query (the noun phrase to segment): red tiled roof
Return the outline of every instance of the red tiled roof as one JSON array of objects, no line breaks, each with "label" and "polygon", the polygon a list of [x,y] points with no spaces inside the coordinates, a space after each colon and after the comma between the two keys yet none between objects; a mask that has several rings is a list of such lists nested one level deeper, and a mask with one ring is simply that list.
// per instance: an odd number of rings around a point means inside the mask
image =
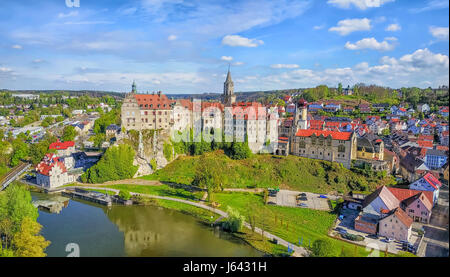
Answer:
[{"label": "red tiled roof", "polygon": [[325,137],[331,136],[333,138],[331,139],[340,140],[350,140],[352,133],[353,132],[346,132],[332,131],[316,130],[309,129],[305,130],[299,130],[296,134],[297,137],[309,137],[313,135],[317,136],[321,136],[321,135]]},{"label": "red tiled roof", "polygon": [[44,175],[49,176],[49,174],[53,167],[57,166],[61,168],[62,172],[62,173],[67,172],[67,170],[63,162],[59,161],[59,159],[56,155],[52,154],[46,154],[46,155],[42,161],[36,166],[36,171],[41,174]]},{"label": "red tiled roof", "polygon": [[395,216],[407,227],[409,228],[411,225],[413,221],[401,208],[396,208],[394,211]]},{"label": "red tiled roof", "polygon": [[426,181],[433,187],[436,189],[438,189],[440,188],[442,184],[441,183],[432,173],[428,172],[422,178]]},{"label": "red tiled roof", "polygon": [[188,99],[180,99],[179,101],[180,105],[187,109],[192,111],[193,109],[193,103]]},{"label": "red tiled roof", "polygon": [[433,142],[434,140],[434,136],[432,135],[420,135],[418,138],[418,140],[423,141],[429,141]]},{"label": "red tiled roof", "polygon": [[56,142],[52,143],[49,145],[49,149],[62,150],[64,150],[75,145],[74,141],[72,141],[60,142],[59,140]]},{"label": "red tiled roof", "polygon": [[401,202],[415,195],[419,194],[423,192],[424,194],[431,203],[433,202],[433,192],[429,191],[423,191],[407,189],[395,188],[391,187],[387,187],[392,194]]},{"label": "red tiled roof", "polygon": [[421,140],[420,142],[418,139],[417,144],[420,146],[418,147],[433,148],[433,142],[429,141],[425,141]]},{"label": "red tiled roof", "polygon": [[167,95],[161,94],[135,94],[134,96],[138,103],[141,109],[163,110],[170,110],[171,108],[171,104],[175,102],[175,101],[168,99]]},{"label": "red tiled roof", "polygon": [[448,151],[449,149],[449,147],[447,146],[441,145],[437,145],[436,148],[438,150],[444,151]]}]

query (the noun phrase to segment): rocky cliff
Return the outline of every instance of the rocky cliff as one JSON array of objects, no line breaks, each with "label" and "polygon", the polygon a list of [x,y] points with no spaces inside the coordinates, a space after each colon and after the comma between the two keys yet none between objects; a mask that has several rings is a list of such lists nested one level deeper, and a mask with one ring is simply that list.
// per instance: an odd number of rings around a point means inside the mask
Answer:
[{"label": "rocky cliff", "polygon": [[124,143],[132,145],[136,153],[133,164],[139,166],[138,170],[134,177],[138,177],[151,174],[157,169],[165,167],[169,162],[166,158],[163,151],[165,143],[170,143],[170,135],[169,131],[163,130],[145,130],[140,132],[136,131],[131,131],[122,134],[117,137],[117,144]]}]

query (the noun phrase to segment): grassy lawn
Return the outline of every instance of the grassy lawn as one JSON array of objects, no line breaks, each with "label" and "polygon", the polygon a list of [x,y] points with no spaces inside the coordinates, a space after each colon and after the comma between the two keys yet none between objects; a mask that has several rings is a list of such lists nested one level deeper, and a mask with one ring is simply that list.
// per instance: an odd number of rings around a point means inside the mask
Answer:
[{"label": "grassy lawn", "polygon": [[[245,220],[250,223],[252,218],[256,226],[262,228],[266,231],[297,245],[299,245],[299,239],[302,239],[304,247],[309,248],[309,242],[313,243],[317,239],[329,240],[333,246],[333,256],[340,256],[344,249],[346,256],[353,256],[364,257],[369,254],[364,247],[328,237],[328,231],[336,218],[336,214],[330,212],[308,209],[264,205],[262,194],[257,194],[237,192],[221,192],[212,194],[213,200],[220,204],[219,209],[226,211],[229,206],[239,211],[241,215],[245,216]],[[167,185],[155,186],[128,185],[124,184],[122,185],[112,185],[107,187],[122,190],[126,190],[139,193],[171,197],[194,201],[202,197],[202,192],[193,193],[180,188],[176,189]],[[193,215],[208,223],[213,223],[219,216],[216,214],[206,210],[186,204],[168,200],[156,199],[144,197],[139,197],[138,202],[145,204],[152,204],[184,212],[188,214]],[[235,235],[241,237],[256,248],[276,256],[283,255],[287,252],[286,247],[279,246],[270,242],[246,228],[245,228]],[[383,256],[383,252],[379,255]]]},{"label": "grassy lawn", "polygon": [[[203,154],[202,162],[206,164],[214,164],[220,166],[221,178],[223,187],[232,188],[263,187],[263,188],[280,186],[282,188],[309,192],[324,193],[332,191],[347,192],[352,189],[351,185],[354,180],[363,178],[367,181],[369,190],[375,189],[376,187],[390,182],[390,178],[380,179],[375,179],[366,178],[347,169],[342,167],[338,164],[329,162],[298,157],[292,155],[285,157],[269,155],[254,155],[250,158],[242,160],[232,160],[221,151],[217,151]],[[141,177],[148,180],[157,180],[165,182],[171,182],[190,185],[194,178],[196,169],[201,156],[183,156],[172,162],[162,169],[158,170],[153,174]]]},{"label": "grassy lawn", "polygon": [[190,192],[181,188],[173,188],[168,185],[150,186],[134,185],[120,184],[118,185],[111,185],[106,187],[121,190],[126,190],[137,193],[147,194],[177,198],[195,201],[202,198],[204,192]]},{"label": "grassy lawn", "polygon": [[366,252],[364,247],[356,246],[346,242],[330,238],[327,234],[335,219],[336,215],[329,212],[315,210],[265,205],[263,203],[263,199],[262,195],[241,193],[218,193],[214,195],[217,202],[221,203],[220,209],[226,210],[227,205],[237,210],[246,217],[246,221],[249,222],[249,210],[252,214],[256,214],[256,226],[260,227],[265,226],[265,230],[299,246],[299,239],[303,238],[303,246],[308,248],[309,241],[313,242],[318,239],[323,239],[328,240],[332,243],[334,251],[333,256],[339,256],[343,248],[353,256],[367,256],[368,252]]}]

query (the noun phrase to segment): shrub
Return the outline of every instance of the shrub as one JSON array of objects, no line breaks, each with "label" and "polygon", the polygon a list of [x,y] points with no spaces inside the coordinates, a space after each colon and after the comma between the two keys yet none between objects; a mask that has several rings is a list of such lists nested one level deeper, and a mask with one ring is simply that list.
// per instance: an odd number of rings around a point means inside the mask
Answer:
[{"label": "shrub", "polygon": [[232,207],[227,207],[228,218],[223,222],[223,228],[232,232],[238,232],[241,228],[244,222],[245,218],[242,214],[241,216],[238,211],[231,208]]},{"label": "shrub", "polygon": [[119,197],[125,200],[129,200],[131,197],[131,195],[129,191],[125,190],[120,190],[119,195]]},{"label": "shrub", "polygon": [[327,257],[332,256],[333,251],[333,247],[330,241],[328,240],[324,240],[320,239],[315,241],[314,242],[312,246],[312,256],[317,257]]},{"label": "shrub", "polygon": [[156,170],[157,168],[157,164],[156,159],[152,159],[150,162],[150,164],[153,170]]}]

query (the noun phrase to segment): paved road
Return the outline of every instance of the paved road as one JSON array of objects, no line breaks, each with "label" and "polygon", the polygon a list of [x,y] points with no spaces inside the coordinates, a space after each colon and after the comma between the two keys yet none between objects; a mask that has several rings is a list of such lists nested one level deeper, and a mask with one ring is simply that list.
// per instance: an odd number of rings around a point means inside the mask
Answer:
[{"label": "paved road", "polygon": [[425,232],[423,242],[419,249],[417,254],[418,256],[435,257],[449,257],[449,233],[448,229],[449,219],[449,192],[448,187],[442,185],[441,190],[439,195],[438,204],[433,208],[431,218],[429,224],[423,225]]},{"label": "paved road", "polygon": [[[129,192],[134,195],[139,195],[152,198],[175,201],[183,203],[197,207],[208,210],[217,214],[218,214],[222,217],[228,217],[227,213],[221,210],[216,209],[207,205],[186,200],[176,198],[161,196]],[[288,247],[288,244],[294,251],[294,256],[308,256],[308,252],[305,248],[293,245],[275,235],[269,233],[265,231],[263,236],[271,240],[275,239],[278,240],[278,244]],[[255,232],[262,235],[262,230],[256,226]],[[244,222],[244,226],[251,229],[250,224]]]}]

